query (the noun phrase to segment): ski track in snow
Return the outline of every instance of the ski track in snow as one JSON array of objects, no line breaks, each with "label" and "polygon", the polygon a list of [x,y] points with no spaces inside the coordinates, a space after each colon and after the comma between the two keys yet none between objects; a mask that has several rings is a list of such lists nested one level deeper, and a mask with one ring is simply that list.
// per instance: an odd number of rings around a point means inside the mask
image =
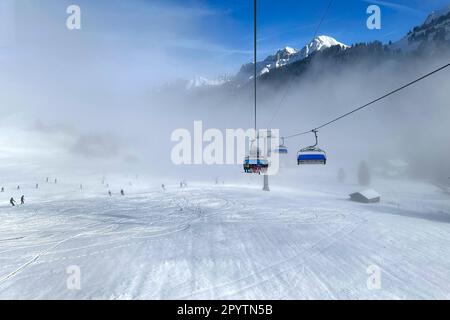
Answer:
[{"label": "ski track in snow", "polygon": [[[392,193],[383,204],[367,205],[352,203],[337,195],[336,190],[304,191],[300,189],[287,192],[279,189],[266,194],[256,189],[227,186],[198,186],[181,189],[172,186],[165,192],[150,190],[131,191],[124,197],[99,196],[97,191],[83,195],[74,195],[72,190],[60,187],[49,200],[34,196],[32,204],[14,208],[0,206],[2,221],[0,228],[0,298],[57,298],[120,299],[139,298],[162,299],[275,299],[302,298],[306,299],[373,298],[450,298],[450,219],[448,215],[450,202],[447,194],[434,194],[423,198],[420,211],[405,207],[411,194]],[[366,285],[368,275],[365,270],[374,263],[382,268],[382,290],[369,290]],[[82,290],[66,289],[66,268],[71,265],[80,265]]]}]

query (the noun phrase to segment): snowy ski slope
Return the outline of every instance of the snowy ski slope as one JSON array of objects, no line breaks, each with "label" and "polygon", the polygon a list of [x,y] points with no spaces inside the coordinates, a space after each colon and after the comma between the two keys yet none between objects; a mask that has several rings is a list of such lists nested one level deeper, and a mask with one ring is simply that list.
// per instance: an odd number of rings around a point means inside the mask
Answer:
[{"label": "snowy ski slope", "polygon": [[[9,184],[6,192],[0,194],[0,298],[61,299],[81,298],[94,299],[322,299],[450,298],[450,195],[433,186],[412,182],[379,181],[374,187],[384,196],[381,204],[367,205],[350,202],[346,196],[357,186],[315,185],[281,188],[274,183],[270,193],[263,193],[258,185],[233,185],[195,184],[181,190],[175,183],[168,186],[166,191],[138,180],[129,186],[124,178],[126,195],[121,197],[115,188],[112,198],[107,195],[107,188],[94,178],[80,190],[75,182],[62,179],[58,184],[42,183],[37,191],[32,183],[23,185],[20,191],[14,190],[14,184]],[[366,284],[368,278],[367,269],[371,264],[381,267],[381,290],[369,290]],[[78,265],[81,272],[81,290],[67,289],[67,266]],[[13,208],[7,205],[11,194],[18,200],[22,192],[26,194],[26,205]]]}]

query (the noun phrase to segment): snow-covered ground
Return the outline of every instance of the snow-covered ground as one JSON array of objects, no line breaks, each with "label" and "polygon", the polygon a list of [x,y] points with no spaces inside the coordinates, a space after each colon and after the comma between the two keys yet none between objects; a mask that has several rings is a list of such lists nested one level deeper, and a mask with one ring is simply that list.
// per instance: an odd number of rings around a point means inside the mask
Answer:
[{"label": "snow-covered ground", "polygon": [[[263,193],[256,184],[190,184],[184,189],[173,183],[163,192],[158,181],[140,177],[107,180],[114,192],[112,198],[107,195],[108,187],[97,178],[92,179],[80,190],[78,182],[61,178],[57,184],[41,182],[38,190],[31,181],[22,183],[21,190],[16,190],[17,181],[5,185],[6,191],[0,195],[0,298],[78,298],[111,299],[145,298],[154,299],[275,299],[446,298],[450,298],[450,196],[437,187],[417,182],[376,181],[373,187],[382,194],[382,203],[366,205],[348,201],[348,194],[361,188],[351,184],[323,183],[303,183],[300,179],[296,186],[283,187],[273,178],[271,193]],[[81,290],[67,289],[67,267],[77,265],[81,272]],[[374,265],[381,267],[381,288],[373,291],[367,287],[368,268]],[[18,201],[22,193],[26,195],[26,204],[12,208],[7,203],[12,195]],[[118,185],[125,186],[125,197],[118,194]]]}]

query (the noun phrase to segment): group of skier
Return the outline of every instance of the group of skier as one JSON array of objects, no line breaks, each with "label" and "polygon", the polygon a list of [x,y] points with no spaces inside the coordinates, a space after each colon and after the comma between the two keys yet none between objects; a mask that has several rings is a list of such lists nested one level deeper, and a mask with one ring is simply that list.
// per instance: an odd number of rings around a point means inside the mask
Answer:
[{"label": "group of skier", "polygon": [[[57,184],[58,181],[56,177],[54,180],[55,185],[56,184]],[[46,180],[47,183],[49,183],[49,177],[47,177]]]},{"label": "group of skier", "polygon": [[[12,198],[11,196],[9,203],[11,204],[11,206],[15,207],[17,203],[13,196]],[[184,180],[180,182],[180,188],[186,188],[187,184],[185,180]],[[20,204],[23,205],[25,204],[25,197],[23,194],[20,199]],[[121,196],[125,196],[125,194],[124,189],[120,189],[120,194]],[[163,191],[167,190],[166,189],[165,183],[161,185]],[[109,189],[108,192],[109,197],[112,197],[112,193]],[[39,188],[39,184],[37,182],[34,188],[38,189]],[[1,193],[5,192],[5,190],[3,186],[0,191]],[[80,184],[80,190],[83,190],[83,186],[84,185]],[[49,178],[47,177],[45,182],[49,183]],[[55,177],[54,181],[55,185],[58,181]],[[16,190],[20,190],[20,185],[18,185]],[[102,184],[104,184],[104,180],[103,179]],[[109,183],[107,186],[109,187]]]},{"label": "group of skier", "polygon": [[[12,196],[9,201],[11,205],[12,206],[16,206],[16,201]],[[21,206],[22,205],[26,204],[25,203],[25,197],[23,194],[20,199]],[[2,193],[6,192],[5,191],[4,187],[2,187],[0,191]],[[20,186],[17,186],[17,190],[20,190]]]},{"label": "group of skier", "polygon": [[[14,198],[12,196],[10,199],[10,203],[13,207],[16,206],[16,202]],[[21,205],[24,205],[25,203],[25,198],[23,194],[20,199]]]},{"label": "group of skier", "polygon": [[[187,182],[185,180],[181,180],[179,184],[180,188],[187,188]],[[167,191],[166,190],[166,186],[167,185],[163,184],[161,186],[163,192]]]},{"label": "group of skier", "polygon": [[[16,206],[17,203],[13,196],[12,198],[11,196],[9,202],[13,207]],[[25,204],[25,197],[23,194],[20,198],[20,204],[23,205]],[[2,187],[0,191],[2,193],[6,192],[5,191],[4,187]],[[39,185],[37,182],[35,185],[36,190],[37,189],[39,189]],[[16,190],[21,190],[20,184],[19,186],[18,184]],[[55,177],[54,182],[56,185],[58,181]],[[49,177],[47,177],[46,180],[47,183],[49,183]]]}]

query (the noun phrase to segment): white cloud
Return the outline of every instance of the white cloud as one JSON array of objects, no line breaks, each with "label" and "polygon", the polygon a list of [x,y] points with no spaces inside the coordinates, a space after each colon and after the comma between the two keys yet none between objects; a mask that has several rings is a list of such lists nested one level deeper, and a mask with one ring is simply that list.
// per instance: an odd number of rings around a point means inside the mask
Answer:
[{"label": "white cloud", "polygon": [[362,0],[365,2],[370,4],[374,4],[382,6],[393,9],[397,11],[404,12],[417,15],[422,15],[426,14],[426,12],[404,5],[387,1],[381,0]]}]

